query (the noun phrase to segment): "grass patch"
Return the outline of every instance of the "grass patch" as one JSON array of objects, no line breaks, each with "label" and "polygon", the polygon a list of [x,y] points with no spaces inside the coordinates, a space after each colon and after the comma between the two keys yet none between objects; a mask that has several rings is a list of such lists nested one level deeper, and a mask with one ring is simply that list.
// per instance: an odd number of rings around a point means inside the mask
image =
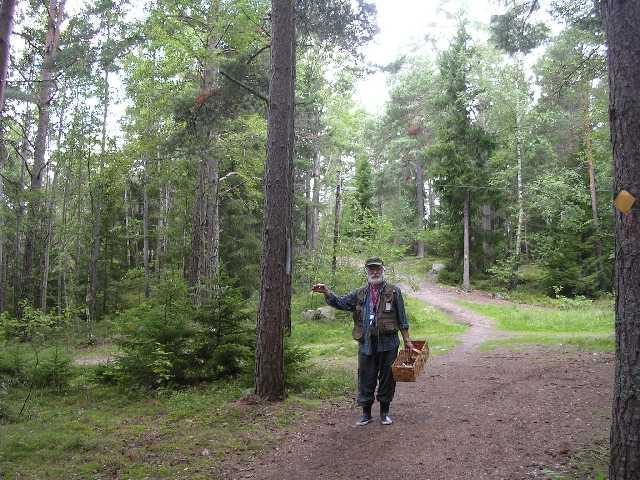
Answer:
[{"label": "grass patch", "polygon": [[410,335],[412,339],[427,339],[430,347],[431,355],[438,355],[444,354],[460,343],[457,339],[457,336],[465,332],[468,327],[464,325],[451,321],[444,313],[429,305],[423,301],[415,298],[404,296],[406,310],[409,317],[410,330]]},{"label": "grass patch", "polygon": [[609,449],[607,441],[602,441],[592,446],[578,450],[569,460],[569,467],[567,472],[556,472],[552,470],[547,470],[544,472],[551,480],[606,480],[608,477]]},{"label": "grass patch", "polygon": [[568,347],[581,351],[592,352],[611,352],[615,351],[615,340],[612,335],[600,336],[587,334],[582,336],[546,335],[534,335],[518,336],[511,338],[484,342],[481,346],[480,350],[485,352],[494,350],[498,348],[505,348],[515,350],[533,345]]},{"label": "grass patch", "polygon": [[511,338],[485,342],[480,349],[485,351],[501,348],[511,348],[530,345],[559,346],[567,346],[581,351],[604,352],[615,351],[614,328],[614,314],[606,302],[590,304],[585,307],[562,309],[541,308],[512,305],[489,305],[461,301],[460,305],[472,311],[494,320],[499,330],[511,332],[518,335]]},{"label": "grass patch", "polygon": [[[292,395],[282,404],[250,405],[233,402],[248,391],[247,384],[241,381],[230,381],[172,392],[126,392],[114,387],[93,387],[73,390],[62,396],[42,391],[35,392],[27,417],[16,423],[0,426],[0,472],[3,478],[41,479],[92,478],[183,478],[204,479],[219,478],[219,462],[228,454],[257,453],[274,442],[277,431],[289,428],[308,410],[319,405],[298,394]],[[308,381],[314,390],[305,391],[305,395],[317,398],[336,395],[336,390],[344,389],[347,382],[334,375],[322,375],[322,381]],[[26,390],[13,390],[7,401],[14,410],[19,408]],[[354,378],[349,374],[348,382],[351,386]]]},{"label": "grass patch", "polygon": [[593,307],[569,309],[565,310],[515,306],[511,305],[495,305],[479,304],[461,301],[459,304],[466,308],[496,321],[497,327],[501,330],[513,332],[558,334],[575,333],[610,334],[613,330],[613,313],[610,309]]}]

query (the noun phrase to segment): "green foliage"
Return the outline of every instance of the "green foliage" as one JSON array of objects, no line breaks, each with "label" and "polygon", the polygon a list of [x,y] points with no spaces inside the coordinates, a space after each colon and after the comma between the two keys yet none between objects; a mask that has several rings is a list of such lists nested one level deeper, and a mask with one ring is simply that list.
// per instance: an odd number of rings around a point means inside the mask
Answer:
[{"label": "green foliage", "polygon": [[208,302],[196,308],[192,306],[188,291],[183,281],[178,276],[169,276],[157,285],[150,300],[122,313],[116,321],[119,327],[119,336],[116,340],[122,351],[114,364],[100,369],[97,377],[106,382],[118,382],[149,387],[159,387],[188,384],[236,375],[250,371],[253,357],[252,351],[253,331],[249,324],[249,317],[241,293],[223,277],[220,283],[212,287]]},{"label": "green foliage", "polygon": [[0,382],[5,388],[22,386],[51,389],[60,392],[66,391],[76,373],[73,367],[71,356],[62,353],[58,347],[50,347],[43,350],[33,349],[26,345],[5,345],[0,354]]},{"label": "green foliage", "polygon": [[373,186],[373,179],[371,166],[368,159],[364,157],[357,159],[355,174],[356,195],[356,200],[362,212],[368,212],[373,208],[372,201],[374,193]]},{"label": "green foliage", "polygon": [[549,34],[550,29],[545,23],[531,23],[530,18],[533,12],[539,8],[539,0],[527,0],[514,2],[507,12],[501,15],[495,15],[491,17],[491,32],[493,41],[501,48],[511,55],[520,52],[526,54],[539,45],[546,39]]},{"label": "green foliage", "polygon": [[47,314],[38,309],[34,308],[28,300],[24,300],[20,303],[21,317],[15,318],[7,311],[0,313],[0,335],[8,339],[18,339],[24,341],[28,341],[41,342],[58,334],[64,329],[69,319],[65,317],[59,317]]},{"label": "green foliage", "polygon": [[503,287],[509,287],[513,281],[514,273],[517,277],[517,266],[515,258],[512,256],[510,257],[496,260],[495,264],[491,267],[488,270],[497,284]]},{"label": "green foliage", "polygon": [[38,364],[33,366],[29,377],[34,386],[40,388],[51,388],[59,392],[65,391],[69,386],[71,380],[75,373],[72,364],[72,359],[68,356],[60,354],[58,349],[54,348],[52,352],[42,358]]}]

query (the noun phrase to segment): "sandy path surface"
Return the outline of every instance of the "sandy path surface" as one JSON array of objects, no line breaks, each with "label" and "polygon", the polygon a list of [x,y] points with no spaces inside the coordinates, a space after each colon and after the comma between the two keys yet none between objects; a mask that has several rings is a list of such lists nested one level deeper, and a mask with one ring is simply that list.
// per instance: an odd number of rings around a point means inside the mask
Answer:
[{"label": "sandy path surface", "polygon": [[229,458],[220,474],[224,479],[393,479],[418,478],[422,480],[467,479],[516,479],[549,478],[548,470],[563,471],[571,454],[599,439],[605,438],[609,423],[613,372],[613,354],[568,352],[555,349],[531,349],[516,352],[501,350],[485,353],[477,351],[481,342],[505,336],[495,331],[492,322],[455,304],[456,299],[502,303],[485,296],[467,295],[426,282],[413,294],[471,326],[461,338],[462,344],[444,356],[431,358],[425,370],[416,383],[399,383],[391,410],[394,425],[382,426],[377,421],[364,427],[354,426],[361,410],[352,405],[331,406],[301,422],[297,431],[283,435],[276,448],[262,456],[241,464]]}]

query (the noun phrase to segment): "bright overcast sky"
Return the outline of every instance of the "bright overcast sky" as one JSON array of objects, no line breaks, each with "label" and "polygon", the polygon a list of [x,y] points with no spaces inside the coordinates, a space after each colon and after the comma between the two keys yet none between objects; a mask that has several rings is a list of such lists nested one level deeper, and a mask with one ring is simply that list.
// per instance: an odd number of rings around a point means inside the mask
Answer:
[{"label": "bright overcast sky", "polygon": [[[470,34],[476,39],[487,39],[486,29],[492,14],[500,13],[501,8],[496,0],[374,0],[377,7],[379,32],[375,39],[364,50],[366,60],[373,64],[382,65],[390,63],[404,54],[421,53],[435,57],[437,50],[444,50],[455,34],[458,14],[463,11],[469,23]],[[356,95],[357,100],[369,113],[379,113],[388,97],[385,74],[379,73],[369,76],[358,83]]]}]

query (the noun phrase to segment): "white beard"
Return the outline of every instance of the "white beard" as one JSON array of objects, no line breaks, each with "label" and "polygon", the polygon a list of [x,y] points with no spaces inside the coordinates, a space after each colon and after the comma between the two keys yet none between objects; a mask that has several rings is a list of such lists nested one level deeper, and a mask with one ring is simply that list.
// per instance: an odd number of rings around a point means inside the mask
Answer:
[{"label": "white beard", "polygon": [[384,275],[383,273],[378,276],[379,277],[374,278],[373,276],[369,274],[367,275],[368,279],[368,282],[372,285],[377,285],[381,284],[384,280]]}]

